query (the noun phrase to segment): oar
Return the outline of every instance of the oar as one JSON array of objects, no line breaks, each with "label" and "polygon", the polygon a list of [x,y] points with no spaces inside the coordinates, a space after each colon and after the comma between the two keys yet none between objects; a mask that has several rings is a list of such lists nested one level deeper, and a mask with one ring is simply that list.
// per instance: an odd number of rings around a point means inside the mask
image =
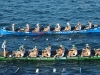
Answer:
[{"label": "oar", "polygon": [[37,73],[39,73],[39,69],[37,67],[36,72]]},{"label": "oar", "polygon": [[80,74],[81,72],[81,66],[80,68]]},{"label": "oar", "polygon": [[48,41],[48,38],[46,38],[46,41]]},{"label": "oar", "polygon": [[56,68],[53,68],[53,73],[56,73]]},{"label": "oar", "polygon": [[66,70],[66,68],[63,68],[62,72],[65,72]]},{"label": "oar", "polygon": [[18,67],[14,73],[16,73],[20,70],[19,69]]}]

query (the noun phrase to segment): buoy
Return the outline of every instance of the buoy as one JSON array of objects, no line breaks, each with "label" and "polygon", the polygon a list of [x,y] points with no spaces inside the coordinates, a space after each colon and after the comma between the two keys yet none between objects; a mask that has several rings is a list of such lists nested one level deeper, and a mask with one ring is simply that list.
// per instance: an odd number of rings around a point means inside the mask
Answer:
[{"label": "buoy", "polygon": [[36,72],[37,73],[39,73],[39,69],[37,67]]},{"label": "buoy", "polygon": [[56,68],[54,68],[53,71],[54,74],[56,72]]}]

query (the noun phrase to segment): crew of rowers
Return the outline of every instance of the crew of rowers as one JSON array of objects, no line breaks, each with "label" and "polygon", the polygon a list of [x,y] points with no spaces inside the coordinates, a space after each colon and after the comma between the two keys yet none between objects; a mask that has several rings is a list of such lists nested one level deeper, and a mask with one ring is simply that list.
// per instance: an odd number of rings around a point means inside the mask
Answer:
[{"label": "crew of rowers", "polygon": [[[30,28],[29,23],[28,25],[27,23],[25,28],[21,28],[20,31],[22,31],[29,32],[30,30]],[[67,26],[65,27],[63,31],[70,31],[71,30],[71,26],[69,22],[67,22]],[[37,23],[35,29],[34,27],[34,31],[33,29],[32,32],[40,32],[40,27],[39,23]],[[77,25],[76,25],[74,30],[77,30],[75,31],[80,30],[81,30],[81,26],[82,27],[80,22],[79,21]],[[60,31],[61,29],[61,27],[59,23],[57,23],[55,29],[52,31]],[[89,21],[87,27],[86,25],[85,29],[90,29],[92,27],[92,23]],[[46,32],[50,31],[50,25],[48,24],[46,28],[43,29],[44,32]],[[16,30],[14,28],[14,26],[16,24],[12,24],[12,31]]]},{"label": "crew of rowers", "polygon": [[[56,50],[56,54],[53,54],[53,57],[61,57],[65,56],[65,49],[63,45],[60,45],[58,49]],[[48,45],[43,51],[42,49],[42,55],[41,53],[40,57],[51,57],[52,56],[51,53],[51,45]],[[86,47],[82,49],[81,55],[79,56],[83,57],[86,56],[90,56],[91,54],[91,49],[89,45],[87,44],[86,43]],[[19,50],[14,53],[14,56],[17,57],[21,57],[25,56],[26,49],[25,51],[24,45],[23,45],[19,47]],[[79,55],[78,54],[77,47],[76,49],[75,45],[72,45],[72,48],[68,50],[68,51],[67,57],[71,57]],[[28,51],[29,53],[28,52],[28,57],[36,57],[40,55],[38,55],[39,53],[38,54],[39,51],[37,47],[36,45],[34,48]],[[6,42],[5,40],[2,45],[2,47],[4,51],[4,57],[6,57],[6,44],[5,46]],[[95,53],[95,55],[100,55],[100,49],[94,49]]]},{"label": "crew of rowers", "polygon": [[[63,45],[60,45],[58,49],[56,51],[56,55],[55,53],[54,57],[63,57],[65,53],[65,49]],[[91,54],[91,50],[89,45],[87,44],[86,43],[86,47],[82,49],[81,57],[88,56],[92,55]],[[41,57],[51,57],[51,46],[49,45],[43,50],[42,51]],[[73,46],[72,44],[72,48],[68,50],[67,58],[68,57],[70,57],[77,56],[78,52],[77,53],[77,49],[74,44]],[[29,57],[37,57],[38,55],[38,49],[36,45],[32,50],[29,50]],[[23,45],[21,46],[19,51],[15,53],[15,57],[23,57],[25,52],[25,49]],[[100,50],[95,50],[95,55],[100,55]]]}]

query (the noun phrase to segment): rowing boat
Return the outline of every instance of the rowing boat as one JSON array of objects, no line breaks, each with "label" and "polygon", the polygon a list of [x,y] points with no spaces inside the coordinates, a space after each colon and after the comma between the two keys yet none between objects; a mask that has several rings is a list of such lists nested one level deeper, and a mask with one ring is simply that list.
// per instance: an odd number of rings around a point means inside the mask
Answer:
[{"label": "rowing boat", "polygon": [[[54,51],[51,53],[54,54],[50,57],[40,57],[42,56],[35,57],[31,57],[27,56],[27,51],[24,57],[18,57],[10,56],[12,53],[12,56],[15,52],[16,51],[10,52],[12,51],[8,52],[7,53],[7,57],[3,57],[3,52],[0,52],[0,61],[35,61],[33,62],[38,61],[67,61],[71,60],[78,61],[93,60],[100,60],[100,56],[94,56],[94,51],[90,51],[92,52],[91,55],[92,56],[88,56],[82,57],[79,55],[81,51],[78,51],[78,55],[76,56],[69,57],[66,55],[63,57],[54,57],[52,56],[56,53],[53,53]],[[38,53],[41,54],[41,51]],[[67,53],[67,52],[68,51],[64,52]]]},{"label": "rowing boat", "polygon": [[0,57],[0,61],[10,61],[14,60],[18,61],[16,60],[25,61],[61,61],[74,60],[78,61],[85,60],[100,60],[100,57],[98,56],[90,56],[84,57],[77,56],[73,57],[58,57],[60,58],[56,57],[36,57],[32,58],[28,57],[22,57],[18,58],[6,57],[7,58],[3,57]]},{"label": "rowing boat", "polygon": [[62,31],[64,30],[58,31],[54,31],[52,30],[53,28],[50,29],[50,31],[46,32],[41,31],[39,32],[35,32],[29,31],[30,32],[19,31],[15,31],[17,30],[13,31],[1,28],[0,31],[1,35],[26,35],[30,36],[43,35],[61,35],[74,34],[81,34],[94,33],[100,33],[100,27],[98,26],[95,27],[94,25],[91,29],[85,29],[79,30],[77,31],[73,30],[73,26],[71,31]]}]

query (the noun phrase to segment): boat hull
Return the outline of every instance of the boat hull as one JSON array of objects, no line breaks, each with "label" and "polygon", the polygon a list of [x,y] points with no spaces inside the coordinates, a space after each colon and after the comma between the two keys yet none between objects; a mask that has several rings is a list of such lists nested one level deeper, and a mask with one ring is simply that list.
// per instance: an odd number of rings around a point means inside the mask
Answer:
[{"label": "boat hull", "polygon": [[1,29],[0,33],[2,34],[0,35],[27,35],[31,36],[44,35],[62,35],[75,34],[81,34],[94,33],[100,33],[100,27],[96,27],[98,28],[87,29],[87,30],[73,31],[62,31],[54,32],[56,31],[43,32],[22,32],[12,31]]},{"label": "boat hull", "polygon": [[24,57],[14,58],[6,57],[8,58],[2,57],[0,57],[0,61],[66,61],[70,60],[79,61],[92,60],[100,60],[100,57],[98,56],[91,56],[85,57],[81,57],[75,56],[77,57],[59,57],[61,58],[55,57],[57,58],[53,57],[34,57],[32,58],[28,57]]}]

